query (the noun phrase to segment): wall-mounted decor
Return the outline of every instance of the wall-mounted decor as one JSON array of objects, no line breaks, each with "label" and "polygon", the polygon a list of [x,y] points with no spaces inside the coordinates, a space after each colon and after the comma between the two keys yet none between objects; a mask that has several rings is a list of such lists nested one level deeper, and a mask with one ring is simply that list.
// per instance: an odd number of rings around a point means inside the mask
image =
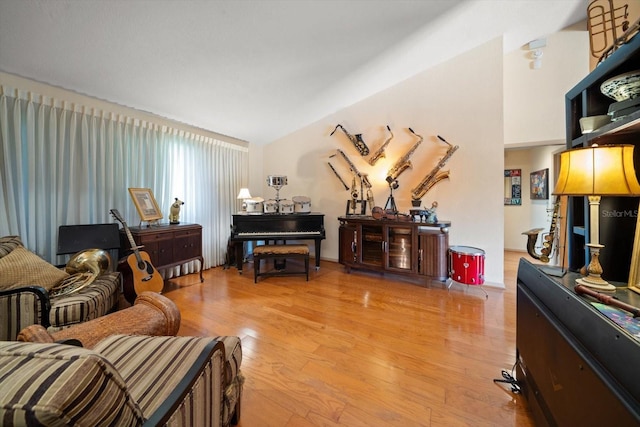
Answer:
[{"label": "wall-mounted decor", "polygon": [[521,190],[521,169],[505,169],[504,172],[504,205],[522,205]]},{"label": "wall-mounted decor", "polygon": [[548,169],[544,169],[530,173],[530,199],[535,200],[545,200],[549,198],[548,191]]},{"label": "wall-mounted decor", "polygon": [[154,221],[164,218],[150,188],[128,188],[129,192],[139,215],[142,221]]}]

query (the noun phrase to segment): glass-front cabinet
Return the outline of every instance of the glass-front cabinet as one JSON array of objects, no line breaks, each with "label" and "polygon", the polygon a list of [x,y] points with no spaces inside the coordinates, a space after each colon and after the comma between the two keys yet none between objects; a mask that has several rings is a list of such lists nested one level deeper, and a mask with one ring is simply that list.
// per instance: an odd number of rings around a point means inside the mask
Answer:
[{"label": "glass-front cabinet", "polygon": [[377,220],[370,217],[339,217],[340,224],[339,235],[340,240],[339,253],[339,262],[349,269],[357,268],[375,271],[396,273],[437,280],[446,280],[446,255],[448,240],[448,228],[451,222],[444,222],[427,227],[430,231],[427,236],[424,232],[425,223],[407,221]]}]

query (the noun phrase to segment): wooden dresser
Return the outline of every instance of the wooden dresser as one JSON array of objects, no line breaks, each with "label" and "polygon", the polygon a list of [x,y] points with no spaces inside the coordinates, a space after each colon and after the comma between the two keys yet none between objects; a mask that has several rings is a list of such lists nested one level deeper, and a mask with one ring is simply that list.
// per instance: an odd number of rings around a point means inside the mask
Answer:
[{"label": "wooden dresser", "polygon": [[390,220],[377,220],[367,216],[345,216],[337,218],[340,222],[339,235],[339,262],[344,265],[348,272],[352,268],[405,275],[417,279],[444,281],[448,278],[447,258],[448,242],[448,230],[451,225],[448,221],[435,224]]},{"label": "wooden dresser", "polygon": [[[181,223],[176,225],[165,224],[147,227],[128,227],[137,245],[143,246],[142,250],[148,253],[155,268],[159,270],[177,266],[195,260],[200,261],[200,280],[203,281],[202,271],[203,267],[202,244],[202,226],[198,224]],[[125,250],[129,249],[129,242],[124,230],[121,230],[121,247]]]}]

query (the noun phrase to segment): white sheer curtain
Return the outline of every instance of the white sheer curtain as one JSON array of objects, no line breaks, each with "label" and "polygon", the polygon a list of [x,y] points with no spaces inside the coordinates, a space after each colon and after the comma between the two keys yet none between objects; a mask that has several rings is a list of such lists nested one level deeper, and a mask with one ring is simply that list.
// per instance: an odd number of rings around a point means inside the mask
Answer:
[{"label": "white sheer curtain", "polygon": [[[138,225],[139,218],[127,190],[131,187],[151,188],[166,220],[170,204],[176,196],[185,202],[180,215],[180,222],[197,223],[203,225],[203,253],[205,268],[224,264],[231,216],[236,210],[236,193],[248,180],[248,151],[246,147],[144,121],[11,88],[0,86],[0,236],[19,234],[27,247],[49,261],[58,264],[64,261],[56,257],[57,231],[59,225],[114,222],[109,213],[110,208],[118,209],[129,225]],[[186,272],[193,271],[198,265],[186,265]],[[170,275],[180,274],[176,268]]]}]

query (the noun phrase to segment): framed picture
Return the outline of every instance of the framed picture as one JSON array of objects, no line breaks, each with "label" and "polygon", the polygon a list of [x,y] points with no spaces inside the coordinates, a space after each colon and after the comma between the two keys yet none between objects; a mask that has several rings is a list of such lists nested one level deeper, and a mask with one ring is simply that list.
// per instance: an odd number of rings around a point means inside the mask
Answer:
[{"label": "framed picture", "polygon": [[504,171],[504,205],[522,205],[521,186],[521,169],[508,169]]},{"label": "framed picture", "polygon": [[128,188],[129,192],[139,215],[142,221],[153,221],[161,219],[163,216],[150,188]]},{"label": "framed picture", "polygon": [[530,199],[537,200],[545,200],[549,198],[548,189],[548,169],[544,169],[530,173]]}]

